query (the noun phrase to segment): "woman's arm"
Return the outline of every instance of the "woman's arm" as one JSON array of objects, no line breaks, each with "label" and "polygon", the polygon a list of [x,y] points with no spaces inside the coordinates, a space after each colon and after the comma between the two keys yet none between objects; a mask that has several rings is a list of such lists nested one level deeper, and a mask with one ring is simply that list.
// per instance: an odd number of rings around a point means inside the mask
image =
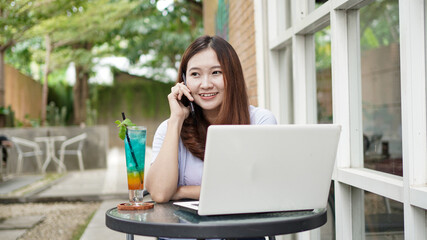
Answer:
[{"label": "woman's arm", "polygon": [[178,151],[179,137],[184,119],[189,116],[189,109],[183,105],[179,101],[184,93],[190,100],[193,100],[187,87],[182,84],[177,84],[171,89],[171,93],[168,95],[168,99],[171,111],[171,115],[167,123],[167,130],[162,145],[154,163],[151,166],[146,179],[146,188],[155,202],[168,202],[177,191],[178,181]]},{"label": "woman's arm", "polygon": [[147,175],[146,184],[146,188],[155,202],[168,202],[177,189],[178,179],[178,147],[179,135],[182,124],[178,121],[169,119],[165,138],[156,160],[152,165]]},{"label": "woman's arm", "polygon": [[189,199],[193,199],[198,200],[200,196],[200,186],[180,186],[172,197],[172,200]]}]

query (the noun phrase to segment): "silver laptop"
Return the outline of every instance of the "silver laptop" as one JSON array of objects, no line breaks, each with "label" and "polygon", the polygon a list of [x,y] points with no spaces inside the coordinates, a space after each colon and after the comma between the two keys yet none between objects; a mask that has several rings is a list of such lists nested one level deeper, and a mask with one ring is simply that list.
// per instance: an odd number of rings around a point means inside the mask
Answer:
[{"label": "silver laptop", "polygon": [[326,207],[341,128],[339,125],[327,124],[318,124],[314,125],[220,125],[210,126],[208,130],[204,164],[204,170],[202,178],[200,200],[187,202],[175,202],[175,204],[197,210],[199,215],[215,215],[282,211],[307,210]]}]

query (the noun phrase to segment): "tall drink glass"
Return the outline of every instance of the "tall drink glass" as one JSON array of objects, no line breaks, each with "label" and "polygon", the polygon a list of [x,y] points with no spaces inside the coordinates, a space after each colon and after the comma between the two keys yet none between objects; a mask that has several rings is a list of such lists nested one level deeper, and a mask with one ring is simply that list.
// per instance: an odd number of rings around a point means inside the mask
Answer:
[{"label": "tall drink glass", "polygon": [[146,127],[142,126],[132,126],[127,128],[127,136],[125,139],[125,147],[126,159],[127,175],[129,195],[129,199],[130,203],[138,205],[142,203],[143,198],[144,180],[144,167],[145,161],[146,139]]}]

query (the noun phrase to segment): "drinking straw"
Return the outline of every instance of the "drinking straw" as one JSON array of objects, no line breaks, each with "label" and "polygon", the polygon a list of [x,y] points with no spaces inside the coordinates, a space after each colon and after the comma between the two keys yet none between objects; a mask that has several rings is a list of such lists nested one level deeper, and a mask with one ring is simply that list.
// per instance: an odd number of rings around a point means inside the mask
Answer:
[{"label": "drinking straw", "polygon": [[[126,126],[126,130],[125,135],[128,142],[129,147],[132,157],[133,160],[135,164],[138,171],[138,174],[140,178],[142,184],[143,179],[142,181],[142,176],[140,175],[138,163],[137,163],[135,154],[132,147],[130,139],[128,134],[128,130]],[[126,113],[122,112],[122,117],[124,121],[126,119],[125,114]]]},{"label": "drinking straw", "polygon": [[[131,153],[133,159],[137,169],[139,169],[138,163],[137,163],[136,159],[131,143],[130,139],[128,135],[128,130],[126,126],[126,133],[125,131],[126,138],[128,142]],[[122,112],[122,117],[124,121],[126,118],[124,112]]]}]

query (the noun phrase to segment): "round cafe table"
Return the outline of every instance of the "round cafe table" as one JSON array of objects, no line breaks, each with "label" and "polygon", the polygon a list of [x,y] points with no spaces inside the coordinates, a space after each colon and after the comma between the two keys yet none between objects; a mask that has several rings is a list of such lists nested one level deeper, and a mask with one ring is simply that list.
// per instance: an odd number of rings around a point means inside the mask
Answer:
[{"label": "round cafe table", "polygon": [[277,235],[289,234],[314,229],[319,227],[326,223],[327,219],[327,212],[326,208],[303,211],[277,212],[270,213],[242,214],[214,216],[200,216],[194,211],[177,206],[170,202],[162,204],[155,204],[154,208],[147,210],[124,211],[113,208],[106,212],[106,226],[111,229],[117,231],[122,232],[127,234],[127,239],[133,239],[133,235],[138,235],[160,237],[183,238],[195,238],[199,239],[214,238],[247,238],[269,236],[272,238]]},{"label": "round cafe table", "polygon": [[61,172],[66,170],[65,165],[56,157],[55,152],[55,142],[58,141],[65,141],[67,137],[63,136],[48,136],[46,137],[36,137],[35,140],[37,142],[44,142],[46,145],[46,159],[42,167],[42,172],[45,173],[48,166],[52,159],[57,165],[57,172]]}]

